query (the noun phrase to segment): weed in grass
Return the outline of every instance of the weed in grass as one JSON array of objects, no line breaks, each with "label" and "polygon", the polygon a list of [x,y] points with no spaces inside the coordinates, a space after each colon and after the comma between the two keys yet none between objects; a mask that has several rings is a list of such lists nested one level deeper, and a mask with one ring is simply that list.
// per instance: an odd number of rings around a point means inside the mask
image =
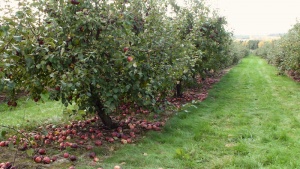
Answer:
[{"label": "weed in grass", "polygon": [[233,147],[235,156],[236,155],[241,156],[248,155],[249,153],[249,148],[247,144],[243,143],[239,143],[237,144],[234,146]]}]

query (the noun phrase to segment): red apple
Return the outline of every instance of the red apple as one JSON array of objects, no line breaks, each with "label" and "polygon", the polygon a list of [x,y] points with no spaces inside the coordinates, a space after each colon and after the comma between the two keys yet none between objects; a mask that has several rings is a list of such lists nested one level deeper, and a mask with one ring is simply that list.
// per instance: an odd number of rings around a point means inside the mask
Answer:
[{"label": "red apple", "polygon": [[56,86],[55,89],[56,91],[60,91],[60,86]]},{"label": "red apple", "polygon": [[78,148],[78,145],[76,143],[72,143],[74,144],[71,144],[71,148],[75,148],[73,149]]},{"label": "red apple", "polygon": [[127,143],[132,143],[132,142],[131,138],[128,138],[127,141]]},{"label": "red apple", "polygon": [[92,128],[89,129],[90,133],[94,133],[96,131]]},{"label": "red apple", "polygon": [[36,96],[34,99],[35,102],[38,102],[39,100],[38,96],[37,98]]},{"label": "red apple", "polygon": [[69,158],[69,153],[65,152],[63,155],[64,158]]},{"label": "red apple", "polygon": [[95,158],[96,157],[96,153],[94,152],[90,152],[89,155],[90,158]]},{"label": "red apple", "polygon": [[47,139],[43,142],[46,144],[50,144],[51,143],[50,139]]},{"label": "red apple", "polygon": [[7,104],[9,106],[13,105],[12,104],[12,101],[8,101]]},{"label": "red apple", "polygon": [[42,161],[42,157],[40,156],[38,156],[34,158],[34,160],[36,163],[40,163]]},{"label": "red apple", "polygon": [[38,41],[39,45],[43,45],[44,43],[45,42],[41,39],[38,39]]},{"label": "red apple", "polygon": [[71,130],[72,134],[74,134],[74,135],[78,132],[74,129]]},{"label": "red apple", "polygon": [[118,132],[114,132],[110,135],[112,135],[112,137],[118,137],[119,133]]},{"label": "red apple", "polygon": [[73,143],[67,142],[65,144],[66,147],[70,147],[72,144]]},{"label": "red apple", "polygon": [[39,136],[38,134],[34,136],[35,141],[36,140],[40,140],[41,136],[40,138],[40,134]]},{"label": "red apple", "polygon": [[113,143],[114,141],[114,139],[113,138],[109,138],[108,141],[108,142]]},{"label": "red apple", "polygon": [[3,168],[5,165],[5,163],[0,163],[0,168]]},{"label": "red apple", "polygon": [[54,162],[57,161],[58,156],[57,158],[57,156],[53,156],[51,160]]},{"label": "red apple", "polygon": [[94,142],[96,146],[101,146],[102,144],[103,143],[99,140],[97,140]]},{"label": "red apple", "polygon": [[59,138],[58,141],[60,143],[61,143],[65,140],[63,138]]},{"label": "red apple", "polygon": [[87,144],[86,149],[89,150],[93,149],[93,146],[89,145],[88,146]]},{"label": "red apple", "polygon": [[71,4],[75,5],[79,5],[77,4],[81,3],[77,0],[71,0]]},{"label": "red apple", "polygon": [[70,158],[71,161],[76,161],[77,159],[77,157],[75,155],[71,155]]},{"label": "red apple", "polygon": [[15,102],[12,102],[11,106],[16,107],[17,106],[17,102],[13,101]]},{"label": "red apple", "polygon": [[128,51],[130,49],[128,47],[124,47],[123,49],[124,53]]},{"label": "red apple", "polygon": [[8,162],[6,162],[5,165],[4,169],[10,169],[12,167],[12,163]]},{"label": "red apple", "polygon": [[38,150],[38,153],[41,155],[45,155],[46,154],[46,150],[42,148]]},{"label": "red apple", "polygon": [[5,147],[6,146],[5,141],[1,141],[0,143],[0,147]]},{"label": "red apple", "polygon": [[99,138],[103,136],[104,135],[100,132],[101,133],[97,133],[96,138]]},{"label": "red apple", "polygon": [[121,136],[122,139],[126,139],[129,138],[127,135],[123,134]]},{"label": "red apple", "polygon": [[117,130],[120,134],[123,130],[122,127],[118,127]]},{"label": "red apple", "polygon": [[43,158],[44,165],[45,164],[50,164],[51,163],[51,159],[47,156]]},{"label": "red apple", "polygon": [[127,59],[128,62],[132,62],[133,61],[133,57],[132,56],[128,56]]},{"label": "red apple", "polygon": [[71,130],[69,129],[66,130],[66,135],[69,135],[71,132]]}]

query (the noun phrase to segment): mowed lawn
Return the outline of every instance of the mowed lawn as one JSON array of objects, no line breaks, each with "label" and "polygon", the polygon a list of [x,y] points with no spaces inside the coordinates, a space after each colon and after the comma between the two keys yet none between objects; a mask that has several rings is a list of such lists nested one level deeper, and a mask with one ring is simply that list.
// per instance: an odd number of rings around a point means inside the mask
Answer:
[{"label": "mowed lawn", "polygon": [[[208,98],[204,101],[200,103],[187,106],[170,120],[162,132],[151,132],[147,134],[145,138],[133,145],[127,145],[120,149],[114,152],[112,156],[99,164],[103,169],[111,168],[115,165],[120,165],[125,169],[165,169],[170,168],[179,169],[224,168],[276,168],[280,169],[285,168],[300,168],[300,84],[293,81],[287,77],[277,75],[277,70],[258,57],[254,56],[249,56],[222,78],[221,82],[217,84],[210,90]],[[86,162],[81,162],[76,168],[91,168],[89,165],[83,166]]]}]

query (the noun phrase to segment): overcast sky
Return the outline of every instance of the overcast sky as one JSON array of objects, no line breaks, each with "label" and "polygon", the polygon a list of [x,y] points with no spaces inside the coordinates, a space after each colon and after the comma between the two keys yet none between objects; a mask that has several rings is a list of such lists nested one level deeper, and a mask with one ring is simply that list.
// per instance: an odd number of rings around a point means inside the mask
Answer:
[{"label": "overcast sky", "polygon": [[[218,10],[221,15],[227,18],[229,30],[234,32],[235,35],[265,35],[277,33],[286,33],[297,21],[297,17],[300,22],[300,0],[204,0],[211,5],[211,7]],[[4,0],[0,0],[0,6],[4,5]],[[18,1],[16,0],[9,0],[10,3]],[[179,2],[185,0],[176,0]]]},{"label": "overcast sky", "polygon": [[297,17],[300,22],[300,0],[206,0],[213,5],[211,6],[219,9],[219,13],[227,18],[228,24],[232,31],[237,35],[266,35],[276,33],[286,33],[297,21]]}]

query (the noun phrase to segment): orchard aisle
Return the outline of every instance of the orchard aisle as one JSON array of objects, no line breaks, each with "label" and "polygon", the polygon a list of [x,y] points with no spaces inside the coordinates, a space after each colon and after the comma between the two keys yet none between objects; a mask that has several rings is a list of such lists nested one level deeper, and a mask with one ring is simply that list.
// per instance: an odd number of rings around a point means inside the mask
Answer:
[{"label": "orchard aisle", "polygon": [[188,106],[168,122],[163,132],[159,133],[152,132],[148,134],[144,140],[134,145],[128,145],[118,151],[110,158],[104,161],[102,165],[103,168],[110,168],[117,164],[123,166],[123,168],[141,168],[145,169],[172,168],[180,169],[191,168],[290,168],[300,168],[300,154],[299,150],[300,144],[300,108],[299,104],[300,94],[300,84],[293,81],[287,77],[277,75],[277,70],[258,57],[254,56],[249,56],[222,78],[223,79],[210,90],[208,98],[204,101],[198,104]]}]

